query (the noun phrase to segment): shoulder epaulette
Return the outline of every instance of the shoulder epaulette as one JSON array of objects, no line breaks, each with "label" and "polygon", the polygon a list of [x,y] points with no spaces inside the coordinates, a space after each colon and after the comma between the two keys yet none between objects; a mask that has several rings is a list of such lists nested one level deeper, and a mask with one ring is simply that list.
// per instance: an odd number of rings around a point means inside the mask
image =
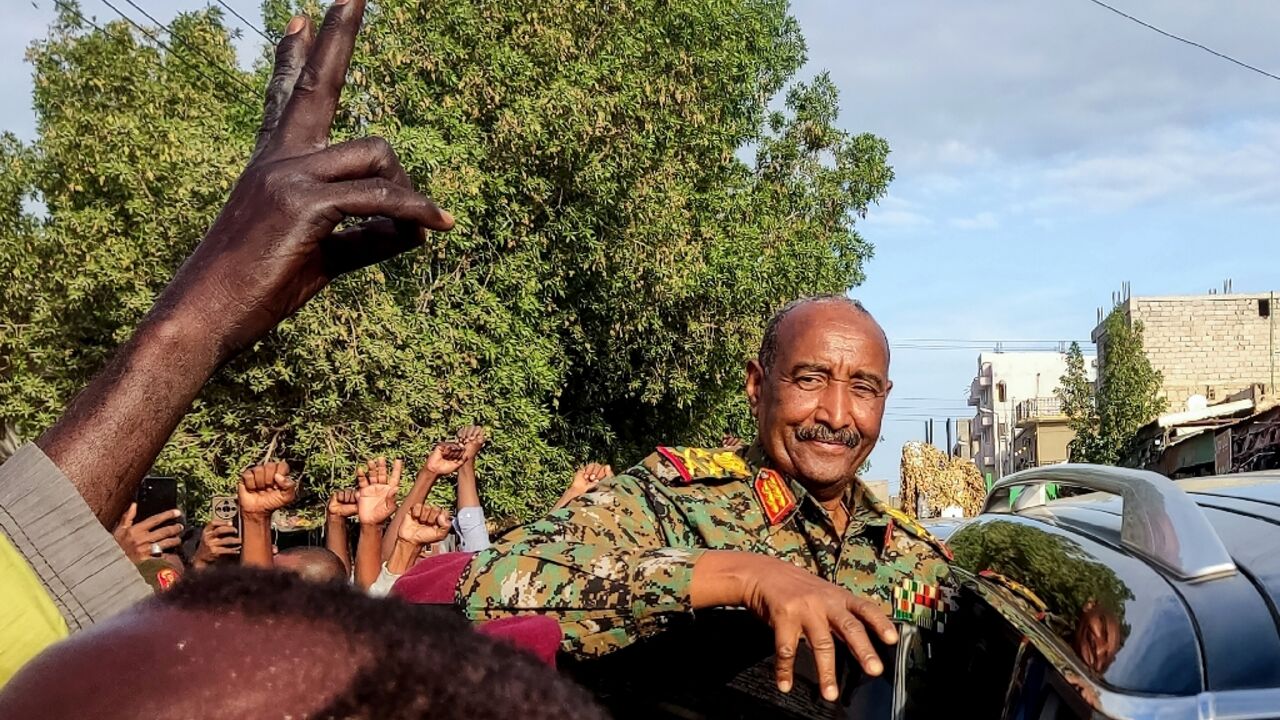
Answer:
[{"label": "shoulder epaulette", "polygon": [[916,520],[905,513],[884,503],[874,501],[879,510],[889,517],[895,527],[929,544],[939,551],[948,561],[953,559],[952,552],[945,542],[935,536]]},{"label": "shoulder epaulette", "polygon": [[660,446],[655,453],[646,458],[642,465],[660,481],[673,485],[686,485],[699,482],[733,479],[749,481],[752,477],[750,469],[741,456],[729,449],[713,449]]}]

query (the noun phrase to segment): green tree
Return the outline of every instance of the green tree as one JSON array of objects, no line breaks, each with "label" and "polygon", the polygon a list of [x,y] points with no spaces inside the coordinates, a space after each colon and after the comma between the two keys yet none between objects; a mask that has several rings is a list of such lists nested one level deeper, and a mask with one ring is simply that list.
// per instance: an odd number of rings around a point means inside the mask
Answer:
[{"label": "green tree", "polygon": [[1072,342],[1066,357],[1067,371],[1061,378],[1057,394],[1074,436],[1069,446],[1069,455],[1072,461],[1089,463],[1097,454],[1096,445],[1099,422],[1095,400],[1095,385],[1088,378],[1082,351],[1078,343]]},{"label": "green tree", "polygon": [[[211,382],[162,454],[159,469],[182,476],[193,499],[228,489],[234,472],[273,446],[281,457],[307,459],[305,485],[317,490],[347,483],[355,458],[379,452],[421,460],[432,444],[466,422],[490,426],[494,439],[480,463],[486,502],[496,514],[526,517],[540,512],[560,492],[575,461],[599,458],[625,467],[660,443],[711,443],[727,430],[749,436],[750,422],[741,394],[744,359],[755,350],[767,314],[793,297],[857,286],[871,251],[853,225],[892,180],[883,139],[837,129],[838,94],[827,76],[792,82],[804,59],[803,41],[784,0],[674,3],[661,2],[384,0],[368,10],[336,132],[388,137],[413,179],[459,219],[455,232],[430,238],[425,249],[339,281]],[[0,308],[0,416],[34,432],[47,425],[134,324],[216,214],[253,142],[259,99],[268,72],[265,57],[250,74],[237,69],[228,31],[216,9],[183,15],[171,25],[170,53],[122,22],[93,30],[68,10],[31,49],[39,137],[27,148],[8,137],[0,146]],[[266,26],[280,29],[295,7],[285,0],[265,2]],[[44,205],[38,217],[22,210],[31,198]],[[789,85],[781,111],[768,104]]]},{"label": "green tree", "polygon": [[1143,350],[1143,329],[1140,322],[1131,325],[1118,309],[1113,309],[1103,323],[1105,355],[1100,358],[1097,388],[1086,377],[1083,355],[1077,343],[1073,343],[1068,353],[1066,374],[1061,378],[1058,394],[1075,435],[1070,446],[1070,456],[1075,461],[1115,465],[1126,453],[1139,429],[1164,411],[1167,402],[1159,393],[1162,382],[1161,374],[1153,369]]}]

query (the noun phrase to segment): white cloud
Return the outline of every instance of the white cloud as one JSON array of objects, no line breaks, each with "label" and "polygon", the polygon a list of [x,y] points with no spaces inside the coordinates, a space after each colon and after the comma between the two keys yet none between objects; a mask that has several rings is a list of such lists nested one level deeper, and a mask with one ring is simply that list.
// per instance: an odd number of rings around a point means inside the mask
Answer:
[{"label": "white cloud", "polygon": [[999,219],[994,213],[987,211],[983,211],[969,217],[953,218],[948,223],[953,227],[963,230],[988,230],[997,228],[1000,224]]},{"label": "white cloud", "polygon": [[915,228],[931,225],[933,220],[922,212],[917,204],[913,202],[896,195],[888,195],[877,204],[868,209],[867,217],[859,224],[865,228],[899,229],[904,228]]},{"label": "white cloud", "polygon": [[[992,164],[1034,165],[1069,155],[1081,159],[1123,155],[1144,142],[1153,129],[1169,128],[1201,133],[1229,123],[1280,117],[1280,84],[1155,33],[1086,2],[1031,3],[1020,0],[957,3],[952,0],[920,0],[910,3],[796,1],[792,5],[807,38],[812,71],[828,68],[842,91],[843,123],[851,129],[875,131],[890,140],[899,179],[926,172],[949,172]],[[1280,60],[1274,50],[1274,28],[1280,25],[1280,3],[1217,4],[1183,0],[1124,0],[1119,5],[1125,11],[1247,61],[1280,72]],[[1158,195],[1159,186],[1145,190]]]},{"label": "white cloud", "polygon": [[1129,147],[1085,157],[1067,157],[1049,165],[1042,175],[1047,194],[1034,203],[1042,206],[1063,205],[1113,211],[1186,196],[1211,205],[1278,205],[1280,200],[1280,123],[1248,121],[1209,131],[1193,131],[1183,128],[1167,128],[1152,132],[1144,140]]}]

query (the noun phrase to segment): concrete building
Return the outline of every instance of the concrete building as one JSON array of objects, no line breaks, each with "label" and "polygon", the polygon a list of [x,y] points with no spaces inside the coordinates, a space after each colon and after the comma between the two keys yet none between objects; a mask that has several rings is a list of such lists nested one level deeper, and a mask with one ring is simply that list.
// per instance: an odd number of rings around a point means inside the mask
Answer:
[{"label": "concrete building", "polygon": [[[1127,323],[1141,322],[1144,330],[1144,350],[1153,367],[1163,374],[1162,394],[1168,399],[1170,411],[1186,410],[1189,397],[1202,396],[1210,403],[1223,400],[1260,384],[1265,395],[1274,396],[1277,372],[1280,368],[1280,358],[1275,317],[1275,303],[1280,291],[1248,294],[1227,293],[1189,296],[1129,297],[1117,306]],[[1107,339],[1100,321],[1091,336],[1097,347],[1099,363],[1105,363]]]},{"label": "concrete building", "polygon": [[968,419],[959,418],[955,420],[956,440],[950,452],[953,456],[971,460],[978,453],[977,442],[971,431],[972,421]]},{"label": "concrete building", "polygon": [[1015,407],[1012,471],[1016,471],[1029,468],[1066,462],[1068,458],[1068,447],[1075,434],[1069,426],[1069,419],[1062,410],[1060,400],[1056,396],[1031,398],[1019,402]]},{"label": "concrete building", "polygon": [[[973,460],[989,483],[1030,463],[1047,464],[1064,460],[1071,435],[1061,414],[1056,394],[1061,378],[1066,372],[1066,352],[983,352],[978,357],[978,372],[971,384],[968,404],[976,408],[976,415],[970,422],[971,428]],[[1091,382],[1096,376],[1096,365],[1092,357],[1086,357],[1086,370]]]}]

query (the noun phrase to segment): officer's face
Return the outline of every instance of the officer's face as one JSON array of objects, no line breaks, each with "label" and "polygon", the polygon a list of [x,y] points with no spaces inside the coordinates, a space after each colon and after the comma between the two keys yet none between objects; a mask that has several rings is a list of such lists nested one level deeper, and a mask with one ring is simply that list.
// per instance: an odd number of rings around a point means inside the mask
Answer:
[{"label": "officer's face", "polygon": [[878,440],[887,395],[892,385],[888,378],[888,349],[883,332],[871,317],[843,303],[816,303],[799,307],[787,315],[778,328],[778,353],[767,375],[754,360],[748,366],[747,393],[758,422],[759,440],[775,468],[796,478],[820,499],[829,499],[839,494],[852,480]]}]

